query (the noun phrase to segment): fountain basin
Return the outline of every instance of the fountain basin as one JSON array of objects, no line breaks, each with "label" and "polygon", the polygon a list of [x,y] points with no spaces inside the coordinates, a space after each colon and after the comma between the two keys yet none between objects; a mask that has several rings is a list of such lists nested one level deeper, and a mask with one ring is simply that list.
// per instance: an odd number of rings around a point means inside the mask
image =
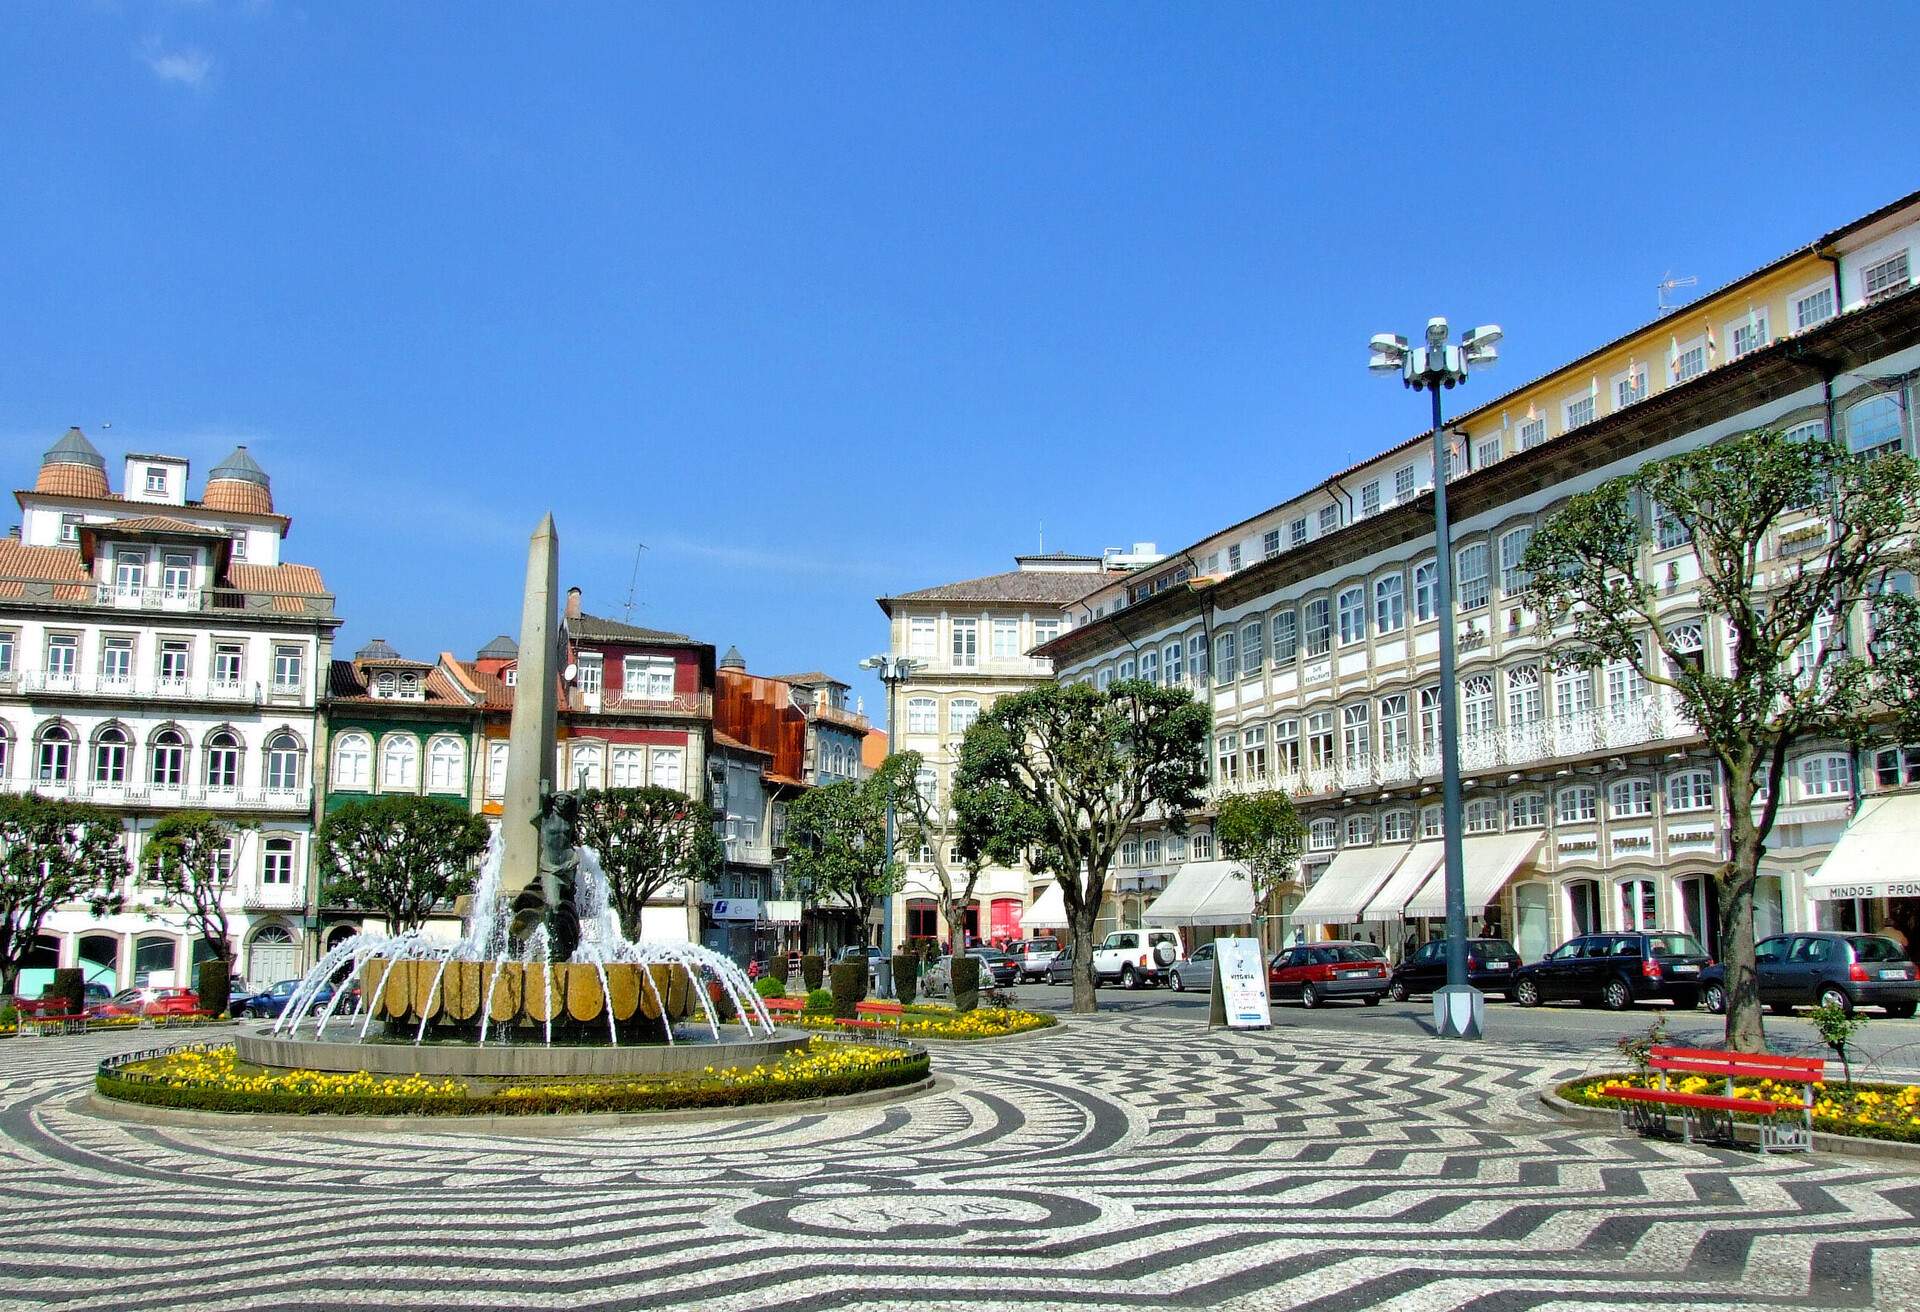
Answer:
[{"label": "fountain basin", "polygon": [[553,964],[433,959],[367,960],[360,973],[361,992],[378,1017],[389,1021],[474,1022],[484,1013],[492,1026],[539,1025],[560,1017],[589,1023],[611,1011],[613,1021],[682,1019],[701,1011],[696,992],[702,985],[684,966],[668,964]]},{"label": "fountain basin", "polygon": [[409,1044],[342,1042],[244,1033],[234,1037],[235,1052],[242,1061],[261,1066],[346,1073],[474,1079],[550,1079],[642,1077],[704,1071],[708,1067],[751,1067],[807,1046],[810,1036],[802,1031],[782,1029],[769,1036],[756,1035],[735,1040],[684,1039],[672,1045],[547,1045],[536,1043],[475,1045],[459,1043],[413,1045]]}]

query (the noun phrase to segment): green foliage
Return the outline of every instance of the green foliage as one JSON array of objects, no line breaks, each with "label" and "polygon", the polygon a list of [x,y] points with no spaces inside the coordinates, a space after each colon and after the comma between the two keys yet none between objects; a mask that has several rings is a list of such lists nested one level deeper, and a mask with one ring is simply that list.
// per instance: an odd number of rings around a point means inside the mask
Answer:
[{"label": "green foliage", "polygon": [[856,1016],[858,1003],[864,997],[867,980],[867,967],[865,959],[835,963],[831,968],[831,985],[832,1015],[838,1019],[850,1019]]},{"label": "green foliage", "polygon": [[961,1014],[973,1011],[979,1004],[982,964],[979,959],[969,954],[952,957],[950,965],[951,983],[954,1009]]},{"label": "green foliage", "polygon": [[902,952],[892,956],[892,973],[894,989],[897,999],[905,1006],[911,1006],[917,996],[919,959],[918,955]]},{"label": "green foliage", "polygon": [[815,988],[808,992],[803,1005],[803,1014],[832,1015],[834,1011],[834,997],[831,991],[824,988]]},{"label": "green foliage", "polygon": [[117,887],[128,871],[121,843],[123,827],[119,819],[101,808],[28,794],[0,796],[0,998],[13,996],[21,964],[34,949],[44,920],[54,907],[67,902],[88,901],[101,916],[118,908]]},{"label": "green foliage", "polygon": [[200,1009],[215,1017],[226,1015],[230,1002],[231,974],[229,962],[219,959],[200,962],[195,983]]},{"label": "green foliage", "polygon": [[804,988],[810,994],[822,988],[825,972],[825,958],[819,954],[810,953],[802,956],[801,971]]},{"label": "green foliage", "polygon": [[772,977],[780,983],[784,992],[790,976],[792,963],[789,954],[783,950],[775,953],[769,962],[769,971]]},{"label": "green foliage", "polygon": [[1213,828],[1216,843],[1223,856],[1246,867],[1246,877],[1251,880],[1256,912],[1265,912],[1276,896],[1294,886],[1298,864],[1308,831],[1286,791],[1276,789],[1231,794],[1221,798]]},{"label": "green foliage", "polygon": [[84,972],[78,968],[56,968],[45,995],[60,999],[58,1014],[72,1016],[83,1014],[85,1010],[85,989]]},{"label": "green foliage", "polygon": [[769,975],[763,975],[755,981],[755,991],[761,998],[780,998],[786,995],[785,981]]},{"label": "green foliage", "polygon": [[904,870],[886,849],[886,804],[895,778],[877,773],[864,780],[847,780],[812,788],[787,805],[788,876],[797,883],[802,901],[812,906],[833,905],[849,910],[864,933],[876,900],[899,890]]},{"label": "green foliage", "polygon": [[237,880],[232,855],[240,832],[258,827],[249,821],[229,821],[203,809],[172,812],[160,819],[148,834],[144,847],[148,878],[155,889],[158,903],[182,913],[189,927],[211,950],[211,956],[226,962],[232,955],[226,901]]},{"label": "green foliage", "polygon": [[1615,1043],[1616,1050],[1633,1065],[1637,1073],[1643,1076],[1650,1070],[1652,1048],[1666,1042],[1668,1037],[1666,1012],[1658,1013],[1645,1034],[1621,1036]]},{"label": "green foliage", "polygon": [[682,880],[703,881],[717,873],[723,861],[723,846],[715,828],[716,814],[711,807],[672,789],[651,787],[591,789],[579,794],[578,843],[595,849],[608,882],[610,901],[630,937],[640,937],[643,907],[665,888]]},{"label": "green foliage", "polygon": [[488,827],[483,817],[470,813],[463,804],[446,799],[395,794],[346,803],[325,817],[315,837],[323,883],[323,900],[330,904],[356,907],[382,916],[390,933],[398,933],[419,927],[436,906],[471,891],[475,878],[473,866],[488,845]]},{"label": "green foliage", "polygon": [[1807,1012],[1807,1019],[1812,1023],[1823,1042],[1833,1051],[1842,1063],[1844,1077],[1848,1086],[1852,1084],[1849,1053],[1849,1048],[1855,1035],[1867,1024],[1867,1018],[1837,1005],[1819,1005]]},{"label": "green foliage", "polygon": [[[1531,576],[1525,599],[1551,640],[1555,667],[1595,669],[1617,661],[1631,665],[1650,683],[1671,689],[1684,720],[1697,728],[1722,771],[1732,854],[1721,871],[1721,953],[1727,969],[1729,1044],[1753,1052],[1766,1046],[1753,961],[1752,891],[1785,787],[1761,793],[1763,779],[1783,780],[1795,745],[1809,739],[1870,737],[1878,725],[1920,728],[1914,688],[1920,687],[1920,622],[1912,598],[1885,591],[1896,573],[1916,566],[1906,529],[1920,495],[1920,472],[1906,456],[1857,457],[1832,440],[1790,442],[1778,431],[1759,430],[1658,459],[1570,499],[1534,533],[1521,566]],[[1662,516],[1688,538],[1699,569],[1697,610],[1712,618],[1705,632],[1671,622],[1678,614],[1668,564],[1654,560],[1653,525]],[[1785,525],[1809,525],[1811,533],[1790,540],[1777,533]],[[1871,661],[1864,635],[1877,632]]]},{"label": "green foliage", "polygon": [[[1097,1009],[1091,974],[1091,939],[1109,868],[1125,835],[1152,810],[1164,815],[1172,832],[1184,830],[1186,812],[1199,806],[1206,781],[1210,712],[1185,689],[1162,687],[1139,680],[1121,680],[1100,691],[1086,684],[1046,684],[1001,698],[983,713],[963,739],[955,787],[956,806],[962,811],[967,839],[1003,851],[1024,851],[1031,871],[1052,875],[1061,888],[1076,954],[1073,1006],[1077,1012]],[[973,827],[992,823],[984,838]]]}]

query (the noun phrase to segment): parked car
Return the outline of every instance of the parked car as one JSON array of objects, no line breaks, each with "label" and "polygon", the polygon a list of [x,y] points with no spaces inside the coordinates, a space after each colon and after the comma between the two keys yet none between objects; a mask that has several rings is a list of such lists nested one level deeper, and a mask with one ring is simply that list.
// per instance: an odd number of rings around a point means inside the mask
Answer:
[{"label": "parked car", "polygon": [[[1477,938],[1467,940],[1468,983],[1483,992],[1511,999],[1522,960],[1508,941],[1496,938]],[[1393,970],[1386,995],[1398,1003],[1415,994],[1429,994],[1447,984],[1447,944],[1445,940],[1435,940],[1419,947]]]},{"label": "parked car", "polygon": [[1039,937],[1024,941],[1016,955],[1021,959],[1021,979],[1026,980],[1042,978],[1046,976],[1049,964],[1061,949],[1061,940],[1051,937]]},{"label": "parked car", "polygon": [[193,990],[180,987],[136,988],[121,991],[108,1001],[91,1006],[88,1011],[89,1016],[104,1019],[128,1016],[146,1016],[185,1015],[197,1013],[200,1009],[199,997]]},{"label": "parked car", "polygon": [[1525,1007],[1565,998],[1620,1011],[1647,1000],[1666,1000],[1685,1010],[1699,1005],[1702,972],[1712,961],[1692,935],[1677,932],[1647,931],[1582,935],[1557,947],[1542,960],[1524,965],[1516,973],[1514,998]]},{"label": "parked car", "polygon": [[[1892,1018],[1910,1018],[1920,1006],[1920,979],[1906,951],[1896,941],[1879,935],[1836,932],[1805,932],[1770,936],[1755,945],[1755,959],[1762,1005],[1784,1011],[1796,1005],[1835,1005],[1848,1012],[1858,1006],[1879,1006]],[[1727,1007],[1724,965],[1715,964],[1701,971],[1701,994],[1709,1011],[1721,1015]]]},{"label": "parked car", "polygon": [[1167,972],[1183,955],[1178,936],[1170,930],[1114,930],[1093,952],[1093,967],[1096,984],[1116,981],[1126,988],[1134,988],[1143,984],[1157,985],[1165,981]]},{"label": "parked car", "polygon": [[876,987],[878,968],[886,955],[883,949],[877,946],[868,946],[850,945],[843,948],[835,959],[837,964],[859,961],[864,957],[867,964],[869,992]]},{"label": "parked car", "polygon": [[1072,984],[1073,947],[1069,944],[1064,946],[1048,962],[1043,976],[1049,985]]},{"label": "parked car", "polygon": [[[65,999],[44,993],[36,998],[16,997],[12,1003],[21,1016],[47,1016],[61,1014],[66,1006]],[[105,983],[90,980],[84,986],[83,1012],[89,1011],[95,1006],[110,1000],[113,992]]]},{"label": "parked car", "polygon": [[[1015,983],[1019,976],[1019,966],[1015,958],[993,949],[974,948],[967,955],[981,962],[980,984],[984,987],[1007,987]],[[952,992],[952,955],[942,955],[923,972],[919,988],[925,996],[950,996]]]},{"label": "parked car", "polygon": [[1388,989],[1389,973],[1387,960],[1379,947],[1369,942],[1344,940],[1294,946],[1277,952],[1269,961],[1268,978],[1270,998],[1297,997],[1303,1007],[1313,1008],[1328,1000],[1357,998],[1367,1005],[1377,1005]]},{"label": "parked car", "polygon": [[1197,947],[1189,957],[1169,967],[1169,983],[1172,991],[1179,992],[1189,987],[1209,990],[1216,967],[1215,945],[1210,942]]},{"label": "parked car", "polygon": [[[230,1001],[230,1010],[233,1015],[245,1019],[261,1018],[276,1019],[282,1015],[300,985],[300,980],[283,980],[262,991],[245,996],[235,996]],[[314,1004],[316,1008],[325,1006],[333,994],[333,986],[322,986]],[[342,1001],[342,1009],[347,1007],[352,1003],[350,999]]]}]

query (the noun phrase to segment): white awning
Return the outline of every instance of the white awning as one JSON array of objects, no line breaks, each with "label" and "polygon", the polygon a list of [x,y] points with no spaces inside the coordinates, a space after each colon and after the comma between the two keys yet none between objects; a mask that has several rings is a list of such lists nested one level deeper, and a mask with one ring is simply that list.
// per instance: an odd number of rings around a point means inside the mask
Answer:
[{"label": "white awning", "polygon": [[1354,922],[1385,881],[1412,850],[1410,846],[1393,845],[1380,847],[1360,847],[1341,850],[1295,908],[1291,918],[1295,924],[1342,924]]},{"label": "white awning", "polygon": [[[1478,915],[1493,900],[1519,866],[1531,858],[1542,840],[1540,832],[1527,832],[1464,838],[1462,846],[1465,904],[1468,916]],[[1406,918],[1439,917],[1447,914],[1444,872],[1437,871],[1408,903],[1405,913]]]},{"label": "white awning", "polygon": [[1417,844],[1366,906],[1362,918],[1370,922],[1390,922],[1402,919],[1407,905],[1439,867],[1444,856],[1444,845],[1437,840]]},{"label": "white awning", "polygon": [[1022,917],[1023,929],[1063,929],[1067,927],[1067,921],[1062,890],[1057,883],[1051,883],[1025,912]]},{"label": "white awning", "polygon": [[1148,925],[1181,926],[1225,926],[1252,925],[1254,914],[1252,883],[1239,862],[1221,861],[1191,861],[1183,864],[1164,892],[1148,907],[1143,918]]},{"label": "white awning", "polygon": [[1817,871],[1806,880],[1806,892],[1815,900],[1832,901],[1860,898],[1920,897],[1920,794],[1897,794],[1866,799],[1842,833],[1840,839]]}]

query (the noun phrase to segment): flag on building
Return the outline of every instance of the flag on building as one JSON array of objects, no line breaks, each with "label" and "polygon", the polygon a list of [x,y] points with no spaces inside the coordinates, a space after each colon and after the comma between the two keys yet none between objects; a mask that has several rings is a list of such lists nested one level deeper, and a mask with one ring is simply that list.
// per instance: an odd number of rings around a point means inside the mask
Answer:
[{"label": "flag on building", "polygon": [[1670,340],[1670,349],[1668,359],[1670,381],[1678,381],[1680,364],[1680,352],[1677,340],[1677,335],[1671,335]]},{"label": "flag on building", "polygon": [[1705,336],[1707,359],[1710,366],[1717,355],[1717,339],[1710,321],[1705,325]]}]

